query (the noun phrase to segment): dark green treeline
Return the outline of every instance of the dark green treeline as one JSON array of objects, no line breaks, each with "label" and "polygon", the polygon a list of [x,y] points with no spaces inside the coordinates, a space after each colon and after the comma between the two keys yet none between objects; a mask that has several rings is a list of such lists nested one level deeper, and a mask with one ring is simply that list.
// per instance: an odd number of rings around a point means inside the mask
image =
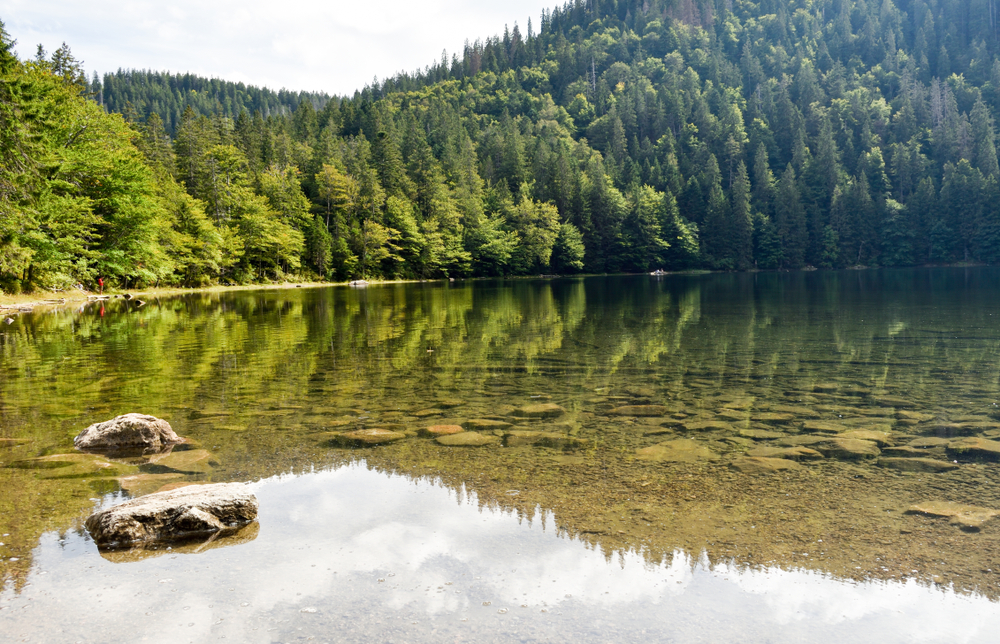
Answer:
[{"label": "dark green treeline", "polygon": [[146,165],[172,198],[159,221],[165,234],[184,230],[184,256],[169,251],[159,272],[130,270],[124,257],[115,279],[188,283],[248,281],[317,275],[328,279],[631,271],[701,267],[724,269],[830,267],[997,261],[1000,257],[1000,191],[994,119],[1000,106],[997,11],[992,0],[838,0],[741,2],[728,0],[592,0],[575,2],[542,14],[537,32],[529,22],[413,74],[402,74],[325,105],[302,99],[288,116],[255,108],[236,113],[188,103],[174,127],[148,106],[156,102],[124,73],[116,76],[117,91],[152,114],[133,125]]}]

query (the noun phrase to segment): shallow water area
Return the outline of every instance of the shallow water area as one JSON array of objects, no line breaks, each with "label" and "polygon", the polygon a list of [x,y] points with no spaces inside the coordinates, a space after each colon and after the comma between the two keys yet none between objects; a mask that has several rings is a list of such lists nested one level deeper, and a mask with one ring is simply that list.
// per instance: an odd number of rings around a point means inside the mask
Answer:
[{"label": "shallow water area", "polygon": [[20,594],[9,590],[0,597],[0,629],[10,641],[159,642],[235,640],[240,642],[349,641],[603,641],[612,633],[617,641],[651,638],[655,641],[840,642],[990,641],[1000,623],[1000,611],[994,602],[908,581],[854,583],[803,570],[715,564],[678,550],[666,562],[653,566],[636,553],[612,556],[557,531],[553,515],[541,513],[529,522],[510,512],[481,506],[475,497],[439,484],[377,473],[357,464],[319,473],[269,478],[253,485],[262,505],[260,534],[250,542],[200,553],[163,551],[159,557],[121,564],[102,559],[85,536],[45,537],[35,550],[35,567]]},{"label": "shallow water area", "polygon": [[[1000,561],[1000,270],[978,268],[457,282],[204,294],[137,303],[121,300],[71,310],[21,316],[0,331],[0,640],[132,641],[122,633],[140,632],[150,641],[306,641],[463,641],[596,641],[649,638],[659,641],[984,641],[997,625]],[[81,523],[94,509],[176,485],[247,481],[261,500],[260,520],[234,537],[155,550],[99,553]],[[74,453],[71,439],[85,426],[130,411],[164,417],[189,442],[164,453],[125,458]]]}]

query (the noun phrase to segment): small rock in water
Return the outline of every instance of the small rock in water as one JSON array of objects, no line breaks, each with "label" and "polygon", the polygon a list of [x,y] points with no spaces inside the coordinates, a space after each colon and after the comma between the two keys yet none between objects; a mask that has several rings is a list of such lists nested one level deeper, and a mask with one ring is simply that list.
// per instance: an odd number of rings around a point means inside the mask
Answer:
[{"label": "small rock in water", "polygon": [[351,445],[376,445],[394,442],[406,438],[405,434],[384,429],[376,428],[369,428],[344,433],[333,438],[334,442]]},{"label": "small rock in water", "polygon": [[463,432],[458,434],[439,436],[435,439],[437,443],[445,446],[454,447],[475,447],[498,444],[501,441],[499,437],[478,432]]},{"label": "small rock in water", "polygon": [[173,430],[167,421],[148,415],[132,413],[119,416],[111,420],[90,425],[74,438],[74,446],[81,451],[115,451],[138,450],[149,452],[158,451],[166,447],[184,442]]},{"label": "small rock in water", "polygon": [[93,514],[86,520],[85,525],[95,542],[102,548],[118,548],[159,541],[172,541],[234,532],[257,518],[258,504],[255,497],[244,484],[215,484],[190,486],[137,498]]},{"label": "small rock in water", "polygon": [[541,403],[524,406],[515,411],[515,415],[527,418],[554,418],[562,415],[567,411],[562,407],[553,403]]},{"label": "small rock in water", "polygon": [[434,437],[438,436],[459,434],[465,431],[460,425],[433,425],[420,430],[421,435]]},{"label": "small rock in water", "polygon": [[929,458],[919,457],[887,457],[889,458],[879,458],[878,465],[882,467],[903,471],[916,472],[941,472],[950,471],[958,468],[959,466],[953,463]]},{"label": "small rock in water", "polygon": [[928,501],[913,505],[907,510],[906,514],[922,514],[930,516],[949,518],[949,523],[967,532],[978,532],[986,522],[1000,515],[1000,511],[988,508],[943,501]]}]

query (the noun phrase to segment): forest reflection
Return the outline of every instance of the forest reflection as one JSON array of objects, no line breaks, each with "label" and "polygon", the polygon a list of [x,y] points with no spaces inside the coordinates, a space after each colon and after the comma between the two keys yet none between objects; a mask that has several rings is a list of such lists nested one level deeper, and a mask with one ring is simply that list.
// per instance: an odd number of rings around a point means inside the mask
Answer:
[{"label": "forest reflection", "polygon": [[[5,581],[23,580],[42,533],[74,531],[99,499],[152,492],[165,482],[250,480],[355,462],[383,471],[473,490],[484,503],[522,513],[553,512],[562,530],[608,552],[639,552],[650,561],[662,561],[678,548],[721,562],[802,567],[850,578],[919,579],[996,596],[992,558],[1000,544],[989,524],[973,535],[938,519],[905,513],[910,504],[933,500],[1000,508],[991,455],[955,459],[950,440],[1000,437],[996,408],[1000,378],[1000,271],[976,268],[612,277],[446,282],[197,294],[145,303],[116,300],[104,305],[23,316],[0,331],[0,485],[10,492],[0,496],[1,569]],[[161,466],[66,460],[75,434],[86,425],[134,410],[163,417],[200,452]],[[449,447],[421,435],[429,425],[457,425],[495,437],[495,444],[475,448]],[[378,447],[344,448],[343,433],[368,427],[403,433],[406,439]],[[954,470],[928,471],[884,466],[906,450],[938,464],[960,461]],[[543,403],[559,409],[535,417],[528,407]],[[778,458],[752,459],[762,448]],[[928,441],[925,454],[909,446]]]}]

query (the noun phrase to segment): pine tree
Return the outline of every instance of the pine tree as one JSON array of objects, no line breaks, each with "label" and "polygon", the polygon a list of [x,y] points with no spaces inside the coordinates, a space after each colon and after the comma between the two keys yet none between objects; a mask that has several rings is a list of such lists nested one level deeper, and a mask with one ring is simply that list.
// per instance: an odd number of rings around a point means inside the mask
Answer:
[{"label": "pine tree", "polygon": [[748,270],[753,267],[753,228],[750,198],[750,184],[745,163],[740,160],[732,188],[730,209],[731,219],[729,227],[731,238],[732,256],[736,270]]},{"label": "pine tree", "polygon": [[807,240],[806,215],[801,201],[794,170],[789,163],[778,184],[775,199],[775,224],[782,241],[784,262],[783,267],[796,268],[804,266]]}]

